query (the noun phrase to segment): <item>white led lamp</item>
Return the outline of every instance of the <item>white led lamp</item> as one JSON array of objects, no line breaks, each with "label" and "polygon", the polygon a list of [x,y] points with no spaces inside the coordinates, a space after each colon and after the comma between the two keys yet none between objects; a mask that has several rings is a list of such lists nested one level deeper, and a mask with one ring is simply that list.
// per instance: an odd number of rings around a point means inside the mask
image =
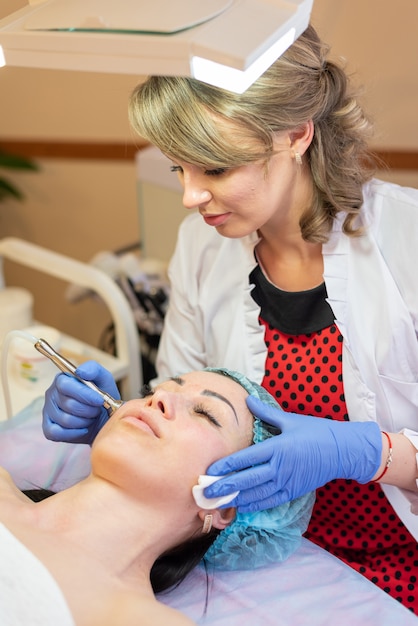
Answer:
[{"label": "white led lamp", "polygon": [[12,66],[128,74],[139,76],[152,74],[193,76],[201,80],[233,91],[242,92],[276,60],[306,28],[309,23],[313,0],[209,0],[178,0],[172,3],[162,0],[93,0],[32,0],[32,5],[18,11],[0,21],[0,44],[7,64]]},{"label": "white led lamp", "polygon": [[240,94],[246,91],[250,85],[272,65],[294,41],[296,33],[295,28],[290,28],[286,34],[273,44],[246,69],[241,70],[225,65],[197,56],[193,56],[191,60],[192,76],[197,79],[202,81]]}]

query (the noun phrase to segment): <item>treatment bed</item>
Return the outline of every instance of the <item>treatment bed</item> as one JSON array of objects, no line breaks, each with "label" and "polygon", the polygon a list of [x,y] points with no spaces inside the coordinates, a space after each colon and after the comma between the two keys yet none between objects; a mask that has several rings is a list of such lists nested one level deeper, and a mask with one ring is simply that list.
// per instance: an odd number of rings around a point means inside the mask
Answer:
[{"label": "treatment bed", "polygon": [[[303,540],[301,548],[283,563],[257,570],[238,572],[207,572],[201,567],[196,568],[179,587],[160,596],[161,601],[181,610],[201,626],[241,626],[247,624],[254,626],[328,626],[333,623],[342,626],[418,626],[418,619],[397,602],[360,575],[331,555],[307,540]],[[41,425],[42,397],[38,397],[9,420],[0,421],[0,464],[8,470],[20,488],[43,487],[59,490],[72,484],[87,474],[90,468],[90,446],[49,442],[43,436]]]}]

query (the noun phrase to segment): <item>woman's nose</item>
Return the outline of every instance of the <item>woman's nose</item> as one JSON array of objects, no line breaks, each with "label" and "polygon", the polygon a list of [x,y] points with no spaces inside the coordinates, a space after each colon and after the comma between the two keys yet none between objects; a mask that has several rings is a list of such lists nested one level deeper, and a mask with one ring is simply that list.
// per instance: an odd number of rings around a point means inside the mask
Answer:
[{"label": "woman's nose", "polygon": [[183,178],[183,204],[186,209],[195,209],[200,207],[210,201],[212,196],[210,192],[203,183],[201,177],[189,176],[185,174]]},{"label": "woman's nose", "polygon": [[147,404],[151,408],[158,411],[162,414],[165,419],[173,419],[175,416],[175,406],[174,399],[170,393],[164,390],[160,389],[154,392],[152,396],[149,396]]}]

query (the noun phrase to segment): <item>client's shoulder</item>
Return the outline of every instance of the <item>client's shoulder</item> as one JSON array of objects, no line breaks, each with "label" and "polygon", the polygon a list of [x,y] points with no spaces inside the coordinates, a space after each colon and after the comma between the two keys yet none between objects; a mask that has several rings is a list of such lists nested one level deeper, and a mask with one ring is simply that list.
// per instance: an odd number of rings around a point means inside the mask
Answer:
[{"label": "client's shoulder", "polygon": [[0,466],[0,502],[11,497],[16,498],[23,502],[28,502],[28,498],[20,491],[14,482],[9,472],[4,468]]}]

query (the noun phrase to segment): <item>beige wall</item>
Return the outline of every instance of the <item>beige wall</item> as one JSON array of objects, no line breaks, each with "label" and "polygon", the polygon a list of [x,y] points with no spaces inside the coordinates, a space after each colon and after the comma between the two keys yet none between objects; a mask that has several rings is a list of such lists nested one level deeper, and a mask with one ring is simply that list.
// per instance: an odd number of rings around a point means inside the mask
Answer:
[{"label": "beige wall", "polygon": [[[28,197],[23,204],[11,201],[0,204],[0,237],[15,235],[87,262],[97,251],[122,247],[139,238],[139,225],[135,165],[127,161],[104,161],[41,159],[41,173],[12,176]],[[418,1],[411,0],[315,0],[312,19],[323,37],[333,45],[333,54],[346,57],[349,71],[366,87],[364,99],[377,123],[376,147],[418,151],[418,127],[415,116],[418,109],[417,37]],[[127,101],[129,93],[141,77],[65,72],[7,67],[0,70],[0,140],[15,139],[54,141],[100,141],[133,142],[127,118]],[[65,302],[63,285],[19,268],[7,266],[7,276],[12,283],[28,285],[35,293],[37,318],[96,344],[107,318],[95,302],[68,306]],[[418,185],[417,171],[386,174],[404,184]],[[26,4],[20,0],[1,0],[0,18]],[[167,242],[159,245],[167,253],[171,250],[174,238],[171,227]],[[162,227],[157,231],[159,239],[167,235]]]},{"label": "beige wall", "polygon": [[[40,159],[40,173],[7,175],[23,190],[27,198],[24,204],[10,200],[0,204],[0,237],[16,236],[85,261],[90,260],[98,251],[118,249],[137,241],[139,237],[135,164],[128,161],[108,161]],[[136,77],[4,67],[0,71],[0,141],[9,139],[57,141],[111,141],[132,143],[134,139],[128,123],[127,104],[129,93],[140,79]],[[35,294],[35,313],[37,318],[95,345],[108,319],[106,312],[97,303],[87,302],[77,305],[68,305],[65,300],[65,284],[8,263],[5,270],[9,283],[29,287]],[[0,18],[27,3],[15,0],[0,1]]]},{"label": "beige wall", "polygon": [[[96,252],[103,250],[113,250],[137,241],[139,233],[138,227],[135,170],[134,165],[126,162],[88,161],[60,160],[40,160],[41,172],[16,175],[12,178],[26,193],[27,199],[24,203],[10,201],[0,204],[0,235],[19,237],[83,261],[89,261]],[[66,284],[36,272],[32,272],[20,266],[6,263],[7,283],[28,287],[35,294],[35,315],[37,319],[95,345],[103,329],[109,320],[106,309],[91,301],[69,306],[65,300]]]},{"label": "beige wall", "polygon": [[346,59],[348,68],[365,88],[365,101],[377,124],[376,146],[417,150],[418,146],[418,126],[416,122],[416,113],[418,106],[418,75],[417,70],[418,48],[417,26],[418,22],[418,2],[413,0],[332,0],[314,0],[313,19],[323,39],[332,44],[333,53]]}]

